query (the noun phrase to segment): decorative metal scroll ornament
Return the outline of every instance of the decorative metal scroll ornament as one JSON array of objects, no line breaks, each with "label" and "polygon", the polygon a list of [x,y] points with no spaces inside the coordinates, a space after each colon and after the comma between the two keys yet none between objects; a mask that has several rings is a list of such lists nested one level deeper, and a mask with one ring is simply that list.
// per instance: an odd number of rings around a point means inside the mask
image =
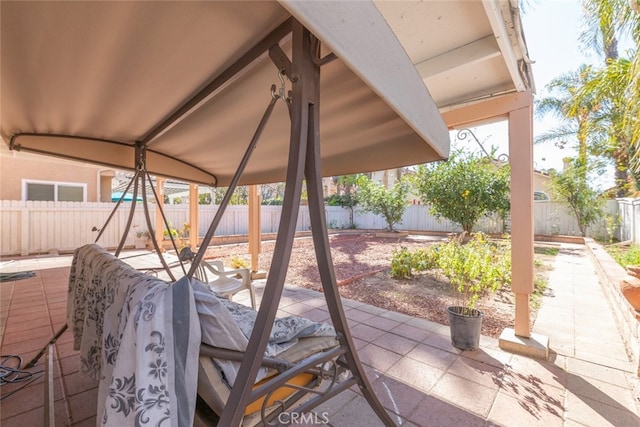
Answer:
[{"label": "decorative metal scroll ornament", "polygon": [[470,129],[466,128],[458,131],[456,135],[456,139],[460,141],[464,141],[472,137],[478,145],[486,156],[492,160],[497,160],[507,162],[510,157],[505,153],[500,154],[496,156],[492,155],[488,152],[480,141]]}]

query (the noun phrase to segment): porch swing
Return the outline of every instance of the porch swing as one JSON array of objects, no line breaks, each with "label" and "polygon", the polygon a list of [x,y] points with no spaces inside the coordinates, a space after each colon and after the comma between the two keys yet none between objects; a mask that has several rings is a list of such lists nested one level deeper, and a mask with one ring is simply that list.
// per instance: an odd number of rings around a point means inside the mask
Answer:
[{"label": "porch swing", "polygon": [[[77,126],[71,138],[67,129],[46,129],[31,126],[39,117],[24,122],[9,113],[2,125],[2,134],[12,149],[55,155],[135,170],[136,186],[152,173],[200,183],[214,183],[230,187],[187,271],[185,277],[166,288],[167,316],[172,328],[189,328],[182,334],[171,328],[175,343],[187,346],[188,350],[174,354],[171,345],[149,344],[151,351],[166,351],[178,384],[185,392],[186,400],[172,399],[168,405],[171,421],[186,426],[193,420],[193,406],[188,381],[217,373],[214,368],[192,363],[200,354],[213,359],[239,362],[232,386],[225,391],[211,381],[213,399],[201,396],[219,419],[218,425],[235,426],[249,420],[252,410],[261,424],[279,423],[278,413],[305,413],[356,384],[384,425],[395,425],[373,391],[356,352],[341,302],[331,258],[323,202],[321,177],[428,162],[447,156],[448,134],[440,116],[418,74],[373,3],[280,2],[257,2],[250,27],[259,32],[246,37],[227,17],[232,10],[236,17],[247,18],[247,6],[231,2],[181,5],[141,3],[133,5],[144,19],[131,16],[136,31],[144,31],[146,25],[166,29],[166,40],[158,40],[155,46],[183,37],[203,37],[171,25],[178,18],[191,23],[204,16],[209,20],[203,30],[212,41],[227,33],[245,37],[236,43],[240,56],[233,51],[219,61],[212,79],[184,103],[132,143],[117,142],[125,132]],[[190,285],[236,185],[283,181],[286,177],[284,204],[271,266],[262,299],[243,351],[195,345],[193,306],[197,285]],[[308,354],[285,360],[265,356],[282,293],[294,238],[303,180],[306,180],[313,241],[322,285],[335,335]],[[239,102],[256,97],[257,89],[274,69],[292,84],[286,114],[279,114],[258,147],[256,134],[233,174],[229,173],[230,159],[238,152],[233,143],[223,143],[214,156],[199,156],[189,148],[212,154],[211,133],[226,136],[207,122],[221,115],[218,125],[239,126],[226,109],[253,108],[253,102]],[[92,28],[87,36],[103,35],[86,22],[110,18],[101,5],[16,3],[3,7],[3,38],[11,46],[33,47],[34,56],[42,53],[30,38],[49,27],[31,19],[34,7],[50,9],[36,16],[70,25],[70,17],[80,17],[83,22],[51,42],[61,50],[73,52],[64,36],[69,33],[80,39],[83,29]],[[17,70],[32,64],[7,54],[6,66]],[[315,379],[328,377],[330,386],[319,393],[312,391]],[[14,92],[39,86],[30,81],[11,81]],[[294,391],[292,401],[273,394],[284,387]],[[132,52],[151,60],[142,36],[139,51]],[[192,67],[210,67],[202,57],[193,57]],[[281,129],[290,128],[289,144],[282,144]],[[266,367],[273,375],[256,384],[259,375]],[[271,99],[267,112],[278,99],[289,98],[283,91]],[[260,151],[260,158],[248,167],[249,154]],[[64,114],[67,100],[63,100],[55,113]],[[109,4],[126,14],[128,5]],[[309,375],[297,384],[290,382],[301,374]],[[110,268],[121,268],[116,258],[110,261]],[[133,165],[125,158],[132,153],[136,161]],[[146,204],[146,185],[142,185],[143,200]],[[127,270],[123,276],[141,278]],[[70,117],[79,112],[69,106]],[[156,84],[137,79],[136,84]],[[288,150],[286,165],[281,154]],[[320,119],[324,136],[320,143]],[[185,73],[192,68],[179,64]],[[103,256],[98,249],[90,248],[98,256]],[[268,56],[276,68],[266,64]],[[18,79],[19,72],[7,74]]]}]

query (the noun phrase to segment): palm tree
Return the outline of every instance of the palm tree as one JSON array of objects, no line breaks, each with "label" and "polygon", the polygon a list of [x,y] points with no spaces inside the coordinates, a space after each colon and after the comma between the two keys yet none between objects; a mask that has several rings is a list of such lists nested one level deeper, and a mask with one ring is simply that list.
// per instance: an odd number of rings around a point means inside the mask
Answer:
[{"label": "palm tree", "polygon": [[[623,58],[613,60],[609,60],[608,65],[594,74],[592,79],[581,88],[579,95],[587,96],[596,100],[599,106],[598,114],[595,120],[595,127],[601,131],[593,135],[594,144],[593,148],[597,153],[613,160],[615,164],[616,197],[625,197],[631,189],[628,174],[630,159],[630,148],[631,134],[629,124],[625,117],[628,103],[630,80],[630,61]],[[639,187],[638,173],[630,172],[636,187]]]},{"label": "palm tree", "polygon": [[552,94],[536,100],[536,115],[541,116],[552,114],[562,120],[563,124],[537,137],[535,142],[540,143],[552,141],[560,146],[564,146],[568,138],[576,138],[578,146],[578,161],[582,166],[587,166],[589,143],[594,134],[595,115],[597,115],[598,105],[595,99],[587,96],[580,90],[587,82],[593,79],[593,72],[591,66],[581,65],[577,71],[564,74],[552,80],[545,88]]},{"label": "palm tree", "polygon": [[631,53],[632,61],[620,60],[618,52],[618,37],[630,34],[636,44],[640,43],[640,20],[638,16],[638,0],[582,0],[584,10],[585,28],[581,36],[581,41],[603,55],[606,66],[605,70],[599,71],[594,81],[583,89],[583,95],[591,97],[596,92],[596,96],[602,103],[606,111],[603,115],[609,134],[608,139],[611,145],[607,151],[616,164],[615,175],[618,196],[625,195],[630,158],[634,156],[633,150],[640,142],[640,124],[637,119],[639,111],[638,100],[640,96],[640,62],[636,51]]}]

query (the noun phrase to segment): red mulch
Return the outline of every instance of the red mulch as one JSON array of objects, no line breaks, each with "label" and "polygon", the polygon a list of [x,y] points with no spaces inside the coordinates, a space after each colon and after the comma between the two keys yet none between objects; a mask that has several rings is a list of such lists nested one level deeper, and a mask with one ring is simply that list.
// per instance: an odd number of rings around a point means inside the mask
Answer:
[{"label": "red mulch", "polygon": [[[429,274],[421,274],[409,280],[397,280],[389,277],[388,272],[394,250],[406,247],[411,250],[433,244],[429,241],[408,239],[377,238],[369,234],[345,234],[330,236],[330,244],[336,276],[342,297],[356,300],[390,310],[430,320],[444,325],[448,325],[447,306],[455,305],[446,279]],[[312,238],[295,239],[286,279],[286,283],[321,291],[320,279],[316,262]],[[482,333],[489,336],[498,337],[504,328],[513,326],[514,320],[513,302],[509,291],[503,291],[496,294],[480,308],[485,312]],[[210,247],[207,253],[208,257],[223,259],[228,266],[231,257],[240,256],[249,262],[248,243]],[[275,241],[263,242],[259,262],[259,268],[268,272],[273,254]]]}]

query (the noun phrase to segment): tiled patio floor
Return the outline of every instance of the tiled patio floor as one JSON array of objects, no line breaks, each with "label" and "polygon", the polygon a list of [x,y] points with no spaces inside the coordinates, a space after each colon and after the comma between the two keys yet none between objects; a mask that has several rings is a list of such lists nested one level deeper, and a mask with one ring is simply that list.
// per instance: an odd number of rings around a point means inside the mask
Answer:
[{"label": "tiled patio floor", "polygon": [[[549,336],[552,353],[551,361],[540,361],[500,351],[496,338],[481,337],[481,350],[463,353],[450,345],[448,327],[353,301],[344,300],[346,312],[360,357],[379,398],[399,425],[440,426],[640,426],[635,385],[637,381],[590,261],[582,246],[563,244],[550,279],[550,295],[544,302],[534,326],[534,332]],[[18,354],[28,362],[65,322],[67,281],[70,256],[18,260],[4,267],[2,271],[37,271],[36,277],[0,284],[0,309],[1,355]],[[72,350],[71,334],[67,332],[56,343],[55,371],[56,425],[65,426],[95,425],[96,385],[78,372],[78,354]],[[9,397],[16,385],[2,385],[1,422],[3,427],[41,425],[44,419],[43,380],[36,374],[36,380]],[[348,390],[316,409],[317,414],[325,413],[332,426],[376,426],[381,424],[358,391]],[[305,289],[288,287],[280,305],[280,314],[297,314],[319,321],[330,319],[322,295]],[[237,301],[249,300],[247,295],[238,294]],[[43,358],[33,371],[42,370]],[[258,295],[262,287],[258,282]]]}]

